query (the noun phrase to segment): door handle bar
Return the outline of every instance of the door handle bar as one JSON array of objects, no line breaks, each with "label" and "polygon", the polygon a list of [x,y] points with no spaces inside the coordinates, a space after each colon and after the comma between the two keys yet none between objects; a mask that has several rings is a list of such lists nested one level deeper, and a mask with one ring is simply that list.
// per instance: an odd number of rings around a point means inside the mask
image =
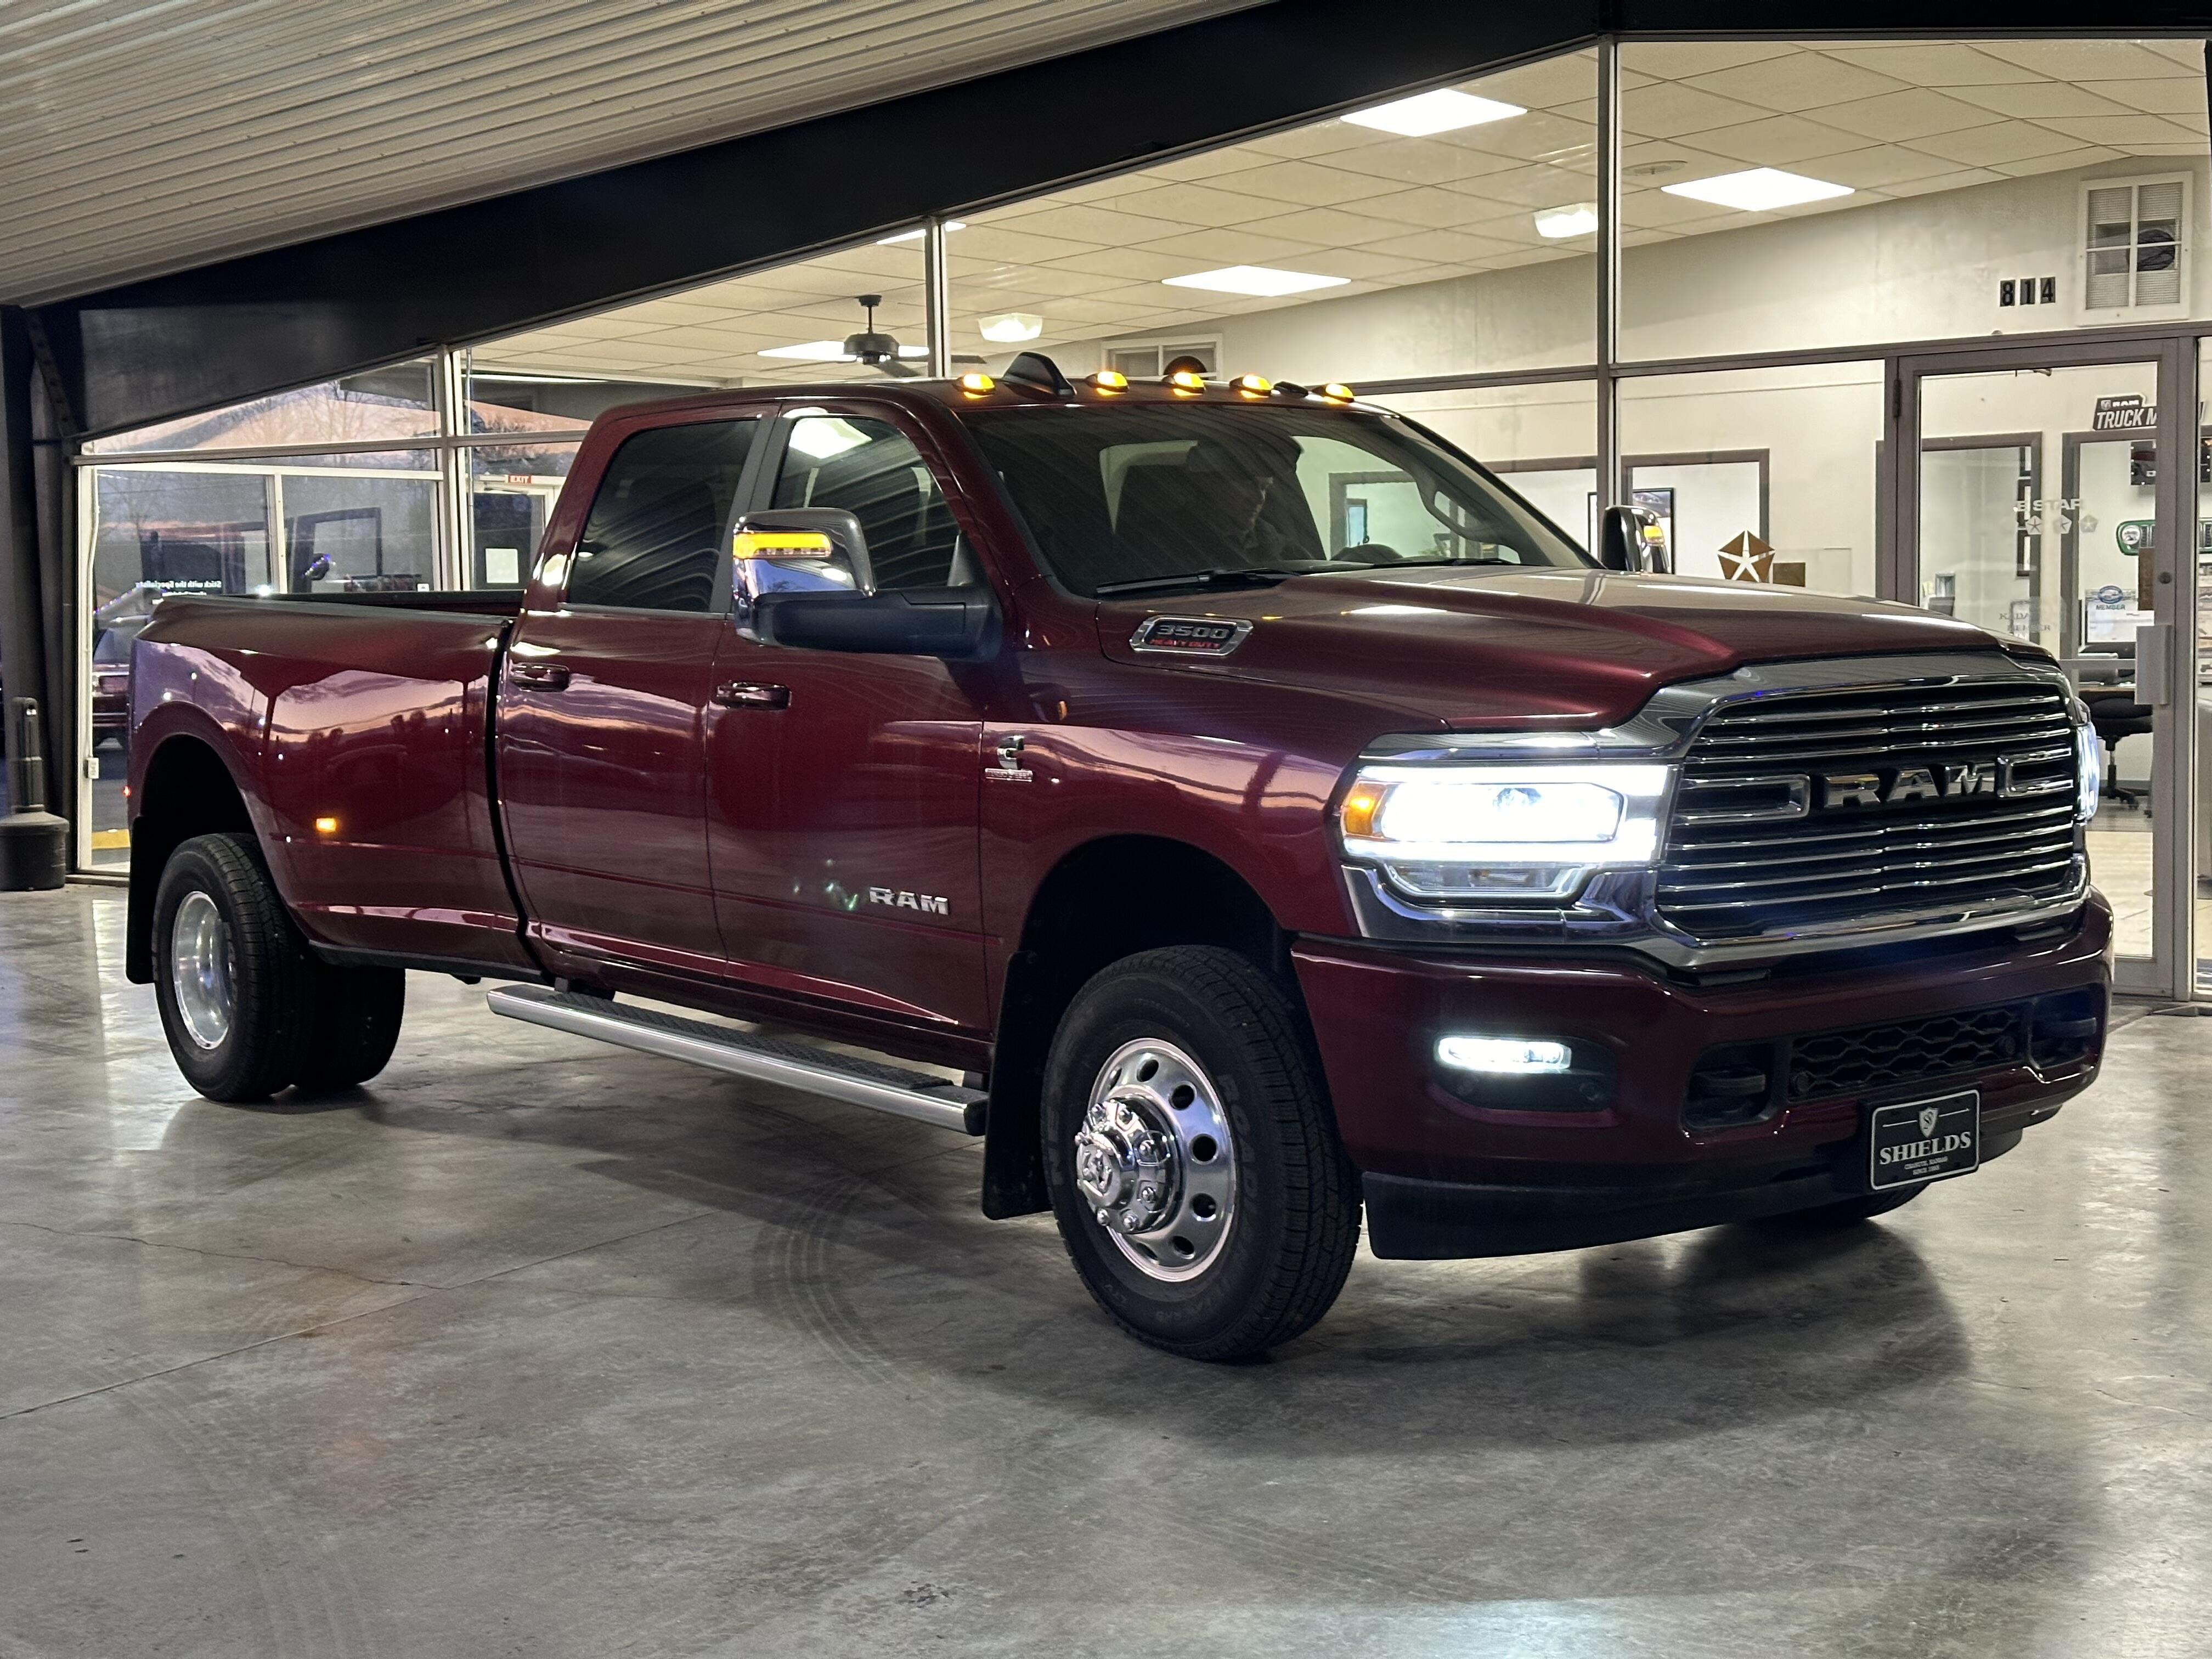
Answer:
[{"label": "door handle bar", "polygon": [[715,686],[711,694],[711,701],[717,706],[732,708],[783,709],[789,706],[791,694],[788,687],[780,684],[749,682],[727,682]]}]

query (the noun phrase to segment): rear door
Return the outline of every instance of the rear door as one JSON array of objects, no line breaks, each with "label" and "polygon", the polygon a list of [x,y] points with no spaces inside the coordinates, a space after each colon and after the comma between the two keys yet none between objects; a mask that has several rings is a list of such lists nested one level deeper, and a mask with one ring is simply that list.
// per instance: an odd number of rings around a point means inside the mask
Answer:
[{"label": "rear door", "polygon": [[[709,842],[723,944],[738,977],[791,994],[826,998],[927,1028],[988,1029],[978,874],[982,703],[988,665],[951,665],[932,657],[801,650],[764,645],[732,626],[724,629],[708,720]],[[842,401],[789,411],[769,436],[757,499],[763,507],[847,508],[860,520],[880,589],[958,585],[983,578],[919,439],[892,408]]]},{"label": "rear door", "polygon": [[509,849],[537,937],[581,958],[617,957],[710,977],[721,972],[721,947],[707,862],[702,714],[729,600],[730,578],[723,547],[763,422],[757,417],[699,419],[696,414],[677,423],[641,425],[618,437],[566,568],[548,568],[516,631],[500,695],[498,769]]}]

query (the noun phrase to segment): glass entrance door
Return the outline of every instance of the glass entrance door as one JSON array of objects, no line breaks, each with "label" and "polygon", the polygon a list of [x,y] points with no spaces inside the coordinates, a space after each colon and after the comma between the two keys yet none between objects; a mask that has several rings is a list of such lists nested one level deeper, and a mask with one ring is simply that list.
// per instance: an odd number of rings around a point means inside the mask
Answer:
[{"label": "glass entrance door", "polygon": [[2060,659],[2091,714],[2106,763],[2102,801],[2084,833],[2092,881],[2113,907],[2122,988],[2180,998],[2194,990],[2194,872],[2188,859],[2193,757],[2181,750],[2194,714],[2193,628],[2178,647],[2176,620],[2193,614],[2199,532],[2195,465],[2170,478],[2159,460],[2181,446],[2166,427],[2185,428],[2193,461],[2197,424],[2177,415],[2195,406],[2195,363],[2179,343],[2136,361],[2087,361],[2076,349],[1902,360],[1893,399],[1896,554],[1889,567],[1895,597],[2046,649]]}]

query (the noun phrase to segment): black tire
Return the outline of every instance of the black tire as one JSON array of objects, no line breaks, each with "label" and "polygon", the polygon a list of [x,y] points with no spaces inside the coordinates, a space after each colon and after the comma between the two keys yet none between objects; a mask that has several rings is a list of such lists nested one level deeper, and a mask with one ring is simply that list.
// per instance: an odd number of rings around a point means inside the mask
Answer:
[{"label": "black tire", "polygon": [[[1301,1334],[1326,1314],[1343,1286],[1358,1247],[1360,1204],[1357,1176],[1346,1156],[1297,1011],[1286,995],[1247,959],[1223,948],[1185,946],[1145,951],[1104,969],[1079,992],[1056,1031],[1047,1069],[1042,1127],[1048,1188],[1063,1242],[1080,1277],[1107,1314],[1137,1339],[1182,1357],[1219,1361],[1255,1355]],[[1078,1185],[1076,1137],[1108,1063],[1129,1045],[1153,1040],[1172,1045],[1200,1066],[1217,1098],[1207,1105],[1229,1128],[1235,1194],[1212,1252],[1180,1281],[1150,1276],[1121,1245]]]},{"label": "black tire", "polygon": [[374,1078],[384,1069],[394,1051],[404,1016],[405,973],[392,967],[336,968],[325,965],[317,971],[315,1026],[297,1083],[304,1090],[333,1090],[354,1086]]},{"label": "black tire", "polygon": [[1865,1195],[1771,1218],[1767,1224],[1781,1230],[1809,1232],[1840,1229],[1859,1224],[1894,1211],[1916,1200],[1927,1189],[1924,1184]]},{"label": "black tire", "polygon": [[[269,875],[258,845],[249,834],[218,833],[193,837],[175,848],[162,872],[153,914],[155,985],[165,1033],[179,1069],[195,1091],[212,1099],[232,1103],[258,1102],[295,1081],[302,1070],[315,1019],[315,977],[318,970]],[[178,912],[196,892],[211,901],[227,939],[232,1005],[226,1030],[213,1043],[195,1039],[180,1009],[172,947]]]}]

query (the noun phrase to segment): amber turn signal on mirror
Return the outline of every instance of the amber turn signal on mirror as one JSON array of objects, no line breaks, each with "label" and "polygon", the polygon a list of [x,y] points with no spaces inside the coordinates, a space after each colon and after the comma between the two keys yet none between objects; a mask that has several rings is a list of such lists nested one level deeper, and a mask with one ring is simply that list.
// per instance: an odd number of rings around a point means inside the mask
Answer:
[{"label": "amber turn signal on mirror", "polygon": [[733,536],[733,554],[738,560],[788,558],[822,558],[834,556],[832,539],[825,533],[817,532],[739,532]]}]

